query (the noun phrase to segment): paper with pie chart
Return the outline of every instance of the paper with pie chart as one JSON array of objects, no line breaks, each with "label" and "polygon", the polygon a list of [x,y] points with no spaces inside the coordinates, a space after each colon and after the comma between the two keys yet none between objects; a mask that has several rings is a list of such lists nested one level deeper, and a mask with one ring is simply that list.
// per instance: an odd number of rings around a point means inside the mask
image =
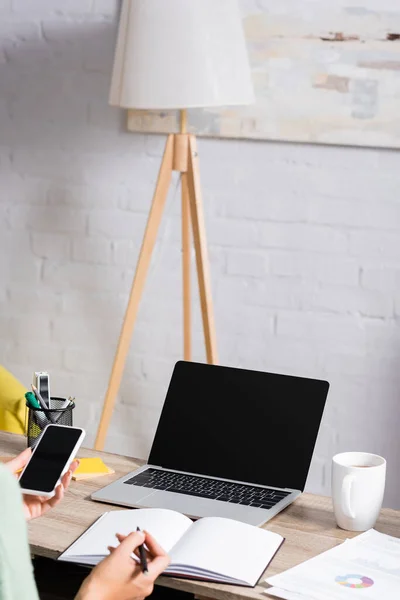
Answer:
[{"label": "paper with pie chart", "polygon": [[278,575],[271,577],[266,580],[273,588],[266,589],[267,594],[288,600],[345,600],[349,599],[358,600],[400,600],[400,539],[383,534],[372,529],[316,557]]}]

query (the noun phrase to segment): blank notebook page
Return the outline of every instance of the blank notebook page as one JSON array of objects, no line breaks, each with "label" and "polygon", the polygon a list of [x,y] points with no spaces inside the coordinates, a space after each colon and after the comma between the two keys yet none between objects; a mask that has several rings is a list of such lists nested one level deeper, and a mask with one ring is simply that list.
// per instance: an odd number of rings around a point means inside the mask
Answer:
[{"label": "blank notebook page", "polygon": [[200,520],[193,524],[188,534],[176,544],[171,553],[171,563],[179,565],[189,565],[205,571],[217,573],[229,578],[234,578],[252,585],[256,583],[266,567],[282,543],[283,539],[280,535],[239,522],[228,519],[212,517]]},{"label": "blank notebook page", "polygon": [[127,535],[132,532],[136,531],[137,526],[153,535],[167,553],[176,543],[192,524],[191,520],[185,516],[171,510],[153,509],[146,509],[113,511],[106,513],[73,544],[62,556],[63,560],[69,557],[96,556],[103,557],[109,555],[108,546],[117,546],[118,542],[115,536],[116,533]]}]

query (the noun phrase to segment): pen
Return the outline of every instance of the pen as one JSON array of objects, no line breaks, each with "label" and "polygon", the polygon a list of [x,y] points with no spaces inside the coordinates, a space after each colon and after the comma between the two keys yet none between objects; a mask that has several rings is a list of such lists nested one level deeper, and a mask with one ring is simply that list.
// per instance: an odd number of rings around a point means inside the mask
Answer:
[{"label": "pen", "polygon": [[31,384],[31,388],[37,399],[40,403],[43,409],[47,409],[48,407],[47,403],[46,403],[38,390],[35,385]]},{"label": "pen", "polygon": [[36,398],[39,402],[44,412],[44,413],[51,423],[55,423],[54,417],[48,412],[48,407],[47,405],[38,391],[36,387],[32,384],[31,386]]},{"label": "pen", "polygon": [[59,406],[59,410],[67,408],[71,402],[70,398],[69,398],[65,400],[61,406]]},{"label": "pen", "polygon": [[[146,555],[143,543],[142,545],[140,545],[138,549],[141,563],[142,571],[145,575],[148,571],[147,560]],[[141,531],[139,527],[137,527],[137,531]]]},{"label": "pen", "polygon": [[61,418],[64,414],[65,409],[71,404],[72,404],[70,398],[69,399],[65,399],[65,400],[58,408],[59,411],[62,411],[55,418],[55,424],[58,423]]}]

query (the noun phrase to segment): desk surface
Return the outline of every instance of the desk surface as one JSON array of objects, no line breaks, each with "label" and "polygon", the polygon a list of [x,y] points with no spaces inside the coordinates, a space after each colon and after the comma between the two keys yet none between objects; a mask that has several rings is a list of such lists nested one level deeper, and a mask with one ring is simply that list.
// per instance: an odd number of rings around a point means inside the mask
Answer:
[{"label": "desk surface", "polygon": [[[85,481],[73,482],[62,503],[43,517],[30,523],[29,528],[29,538],[33,554],[55,559],[104,512],[119,508],[91,501],[89,496],[95,491],[138,467],[142,461],[116,455],[81,449],[79,456],[101,456],[107,465],[115,469],[115,474]],[[352,534],[336,527],[329,498],[306,494],[265,525],[266,529],[277,532],[285,537],[285,542],[266,571],[269,576],[278,573],[333,547]],[[162,577],[159,581],[160,584],[194,593],[199,597],[220,600],[266,599],[265,591],[268,586],[263,583],[264,575],[256,588],[246,588]],[[400,511],[384,509],[375,529],[400,538]],[[0,456],[14,456],[26,446],[25,437],[0,432]]]}]

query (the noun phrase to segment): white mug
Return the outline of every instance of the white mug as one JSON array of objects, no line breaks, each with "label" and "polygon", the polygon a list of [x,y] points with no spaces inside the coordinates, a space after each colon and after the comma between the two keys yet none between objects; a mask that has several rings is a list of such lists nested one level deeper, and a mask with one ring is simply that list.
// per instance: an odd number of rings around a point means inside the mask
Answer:
[{"label": "white mug", "polygon": [[384,495],[386,472],[386,460],[380,456],[374,454],[359,452],[348,452],[335,455],[332,460],[332,493],[334,512],[337,524],[343,529],[353,531],[365,531],[374,527],[380,512]]}]

